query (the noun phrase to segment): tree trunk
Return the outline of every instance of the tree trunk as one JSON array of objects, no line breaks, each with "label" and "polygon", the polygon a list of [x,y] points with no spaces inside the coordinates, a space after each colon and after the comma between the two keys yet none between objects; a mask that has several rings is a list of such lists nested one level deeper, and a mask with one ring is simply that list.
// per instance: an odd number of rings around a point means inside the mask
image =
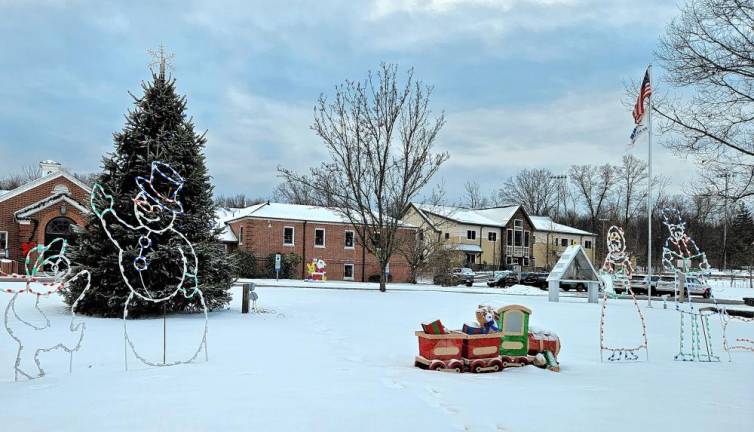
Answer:
[{"label": "tree trunk", "polygon": [[380,263],[381,270],[380,273],[380,291],[382,292],[386,292],[386,287],[387,279],[386,270],[387,264],[385,263]]}]

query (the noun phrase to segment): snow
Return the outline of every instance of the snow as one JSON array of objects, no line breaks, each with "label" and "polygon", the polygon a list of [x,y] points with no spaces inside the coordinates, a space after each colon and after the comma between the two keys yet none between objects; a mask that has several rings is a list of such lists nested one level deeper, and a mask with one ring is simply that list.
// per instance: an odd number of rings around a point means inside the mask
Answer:
[{"label": "snow", "polygon": [[567,234],[595,236],[596,234],[554,222],[550,217],[544,216],[530,216],[536,231],[549,232],[554,232]]},{"label": "snow", "polygon": [[[714,348],[724,361],[717,363],[674,362],[678,346],[678,314],[672,309],[642,307],[647,319],[650,361],[620,364],[599,362],[599,304],[588,304],[583,297],[564,293],[559,303],[547,303],[546,291],[518,285],[509,289],[390,285],[388,293],[377,292],[375,284],[262,280],[258,281],[259,304],[269,313],[241,315],[238,294],[229,309],[209,314],[209,361],[167,368],[145,367],[130,356],[128,372],[123,369],[123,325],[119,319],[82,318],[87,327],[82,350],[74,356],[72,375],[67,372],[68,358],[60,352],[41,356],[48,376],[32,381],[13,382],[14,342],[0,330],[0,404],[3,408],[2,430],[159,430],[454,431],[609,430],[613,432],[651,430],[675,431],[746,430],[751,427],[754,404],[754,353],[734,352],[731,363],[721,348],[719,320],[711,319]],[[424,322],[439,319],[453,329],[472,319],[479,303],[497,306],[514,303],[532,308],[531,326],[555,332],[561,337],[560,374],[529,366],[493,374],[455,374],[423,371],[412,366],[418,348],[414,332]],[[193,348],[202,316],[184,315],[168,319],[168,360],[175,353]],[[631,301],[611,300],[607,311],[609,338],[617,342],[638,338]],[[140,348],[158,357],[162,349],[162,319],[147,319],[128,324],[142,338]],[[61,333],[69,318],[58,296],[42,299],[41,307]],[[754,335],[754,325],[730,324],[732,335]],[[33,305],[31,297],[20,300],[19,313],[28,313]],[[0,296],[0,308],[4,309],[10,295]]]}]

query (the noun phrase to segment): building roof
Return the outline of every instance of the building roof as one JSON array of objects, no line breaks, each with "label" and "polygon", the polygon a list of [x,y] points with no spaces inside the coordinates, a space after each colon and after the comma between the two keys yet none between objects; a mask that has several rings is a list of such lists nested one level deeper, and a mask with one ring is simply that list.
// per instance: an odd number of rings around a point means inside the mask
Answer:
[{"label": "building roof", "polygon": [[75,208],[82,214],[88,214],[89,210],[80,204],[66,193],[58,193],[45,198],[21,209],[15,212],[14,214],[17,220],[27,219],[32,215],[37,213],[58,203],[62,202],[66,203]]},{"label": "building roof", "polygon": [[417,209],[423,212],[432,214],[464,224],[489,226],[498,227],[505,227],[516,212],[520,207],[519,205],[481,209],[472,209],[457,207],[443,206],[419,203],[412,203]]},{"label": "building roof", "polygon": [[596,234],[554,222],[549,216],[530,216],[536,231],[551,232],[567,234],[580,235],[596,236]]},{"label": "building roof", "polygon": [[[282,203],[266,202],[239,209],[219,209],[223,211],[218,213],[218,217],[222,222],[226,223],[248,217],[259,219],[269,219],[331,223],[346,224],[350,224],[349,220],[336,210],[328,207]],[[401,222],[400,225],[406,227],[411,227],[412,225]]]},{"label": "building roof", "polygon": [[453,249],[468,253],[481,253],[482,251],[481,247],[479,245],[463,244],[453,244]]},{"label": "building roof", "polygon": [[0,193],[0,202],[19,195],[36,187],[60,177],[65,178],[88,192],[91,192],[91,188],[69,173],[63,170],[59,170],[26,183],[14,189]]},{"label": "building roof", "polygon": [[0,195],[2,195],[10,191],[6,190],[0,190]]}]

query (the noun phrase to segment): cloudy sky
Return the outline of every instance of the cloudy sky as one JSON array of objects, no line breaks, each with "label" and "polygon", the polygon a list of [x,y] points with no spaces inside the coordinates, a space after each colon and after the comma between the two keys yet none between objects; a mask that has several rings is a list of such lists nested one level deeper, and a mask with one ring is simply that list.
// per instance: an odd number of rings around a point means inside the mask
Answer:
[{"label": "cloudy sky", "polygon": [[[113,150],[112,133],[122,127],[124,114],[132,102],[128,92],[140,94],[140,81],[149,78],[147,50],[163,43],[176,55],[174,62],[179,91],[188,96],[189,109],[199,129],[208,129],[208,163],[219,193],[267,196],[277,182],[277,165],[303,170],[323,158],[323,146],[309,128],[316,99],[320,93],[332,94],[334,85],[346,79],[362,79],[382,61],[398,63],[403,69],[413,65],[417,77],[435,87],[432,110],[445,111],[448,121],[436,144],[452,156],[437,176],[451,195],[459,194],[466,179],[476,179],[487,192],[495,189],[509,176],[526,167],[547,167],[558,173],[574,163],[618,163],[624,153],[646,157],[646,141],[631,150],[627,144],[633,121],[625,105],[624,86],[627,81],[640,79],[665,26],[678,13],[675,0],[540,0],[188,1],[108,1],[0,0],[0,38],[3,48],[0,58],[0,175],[46,159],[56,159],[75,172],[97,171],[102,154]],[[671,187],[678,190],[694,170],[693,165],[657,147],[655,163],[662,173],[675,178]]]}]

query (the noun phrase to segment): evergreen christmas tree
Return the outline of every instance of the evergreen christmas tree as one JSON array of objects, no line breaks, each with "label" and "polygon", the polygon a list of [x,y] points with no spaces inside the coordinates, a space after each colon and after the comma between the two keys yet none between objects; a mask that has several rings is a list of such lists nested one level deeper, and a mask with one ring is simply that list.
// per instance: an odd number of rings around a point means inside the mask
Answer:
[{"label": "evergreen christmas tree", "polygon": [[741,201],[736,211],[736,214],[731,224],[729,236],[730,240],[729,255],[728,261],[731,268],[742,267],[750,265],[752,254],[752,242],[754,242],[754,219],[748,207]]},{"label": "evergreen christmas tree", "polygon": [[[229,290],[233,280],[232,269],[223,247],[216,239],[218,232],[212,186],[206,166],[203,151],[207,139],[195,132],[192,120],[185,117],[186,99],[176,94],[175,79],[165,76],[165,59],[161,51],[159,73],[152,72],[152,82],[142,83],[144,94],[139,98],[133,95],[135,107],[126,115],[126,123],[122,131],[114,134],[115,152],[103,157],[103,171],[95,182],[108,194],[112,196],[112,208],[128,224],[137,225],[134,199],[141,190],[136,181],[137,177],[149,178],[154,160],[166,163],[185,179],[177,198],[182,204],[182,211],[176,215],[175,228],[193,244],[198,261],[198,282],[208,308],[213,309],[227,305],[230,300]],[[119,265],[118,250],[108,237],[98,217],[92,213],[84,231],[75,240],[71,248],[71,258],[76,267],[89,270],[92,275],[91,290],[78,304],[77,312],[94,315],[122,316],[125,302],[130,292],[123,279]],[[147,274],[144,286],[158,298],[174,291],[182,275],[180,269],[181,255],[173,246],[182,240],[163,235],[150,248],[147,255],[150,271],[136,274]],[[170,311],[200,311],[197,296],[189,298],[179,293],[164,303],[154,303],[135,298],[129,306],[129,316],[161,313],[164,305]],[[127,260],[137,257],[140,233],[123,226],[107,226],[124,249]],[[83,285],[74,283],[63,295],[69,305],[80,295]],[[94,205],[104,206],[101,199],[94,199]]]}]

